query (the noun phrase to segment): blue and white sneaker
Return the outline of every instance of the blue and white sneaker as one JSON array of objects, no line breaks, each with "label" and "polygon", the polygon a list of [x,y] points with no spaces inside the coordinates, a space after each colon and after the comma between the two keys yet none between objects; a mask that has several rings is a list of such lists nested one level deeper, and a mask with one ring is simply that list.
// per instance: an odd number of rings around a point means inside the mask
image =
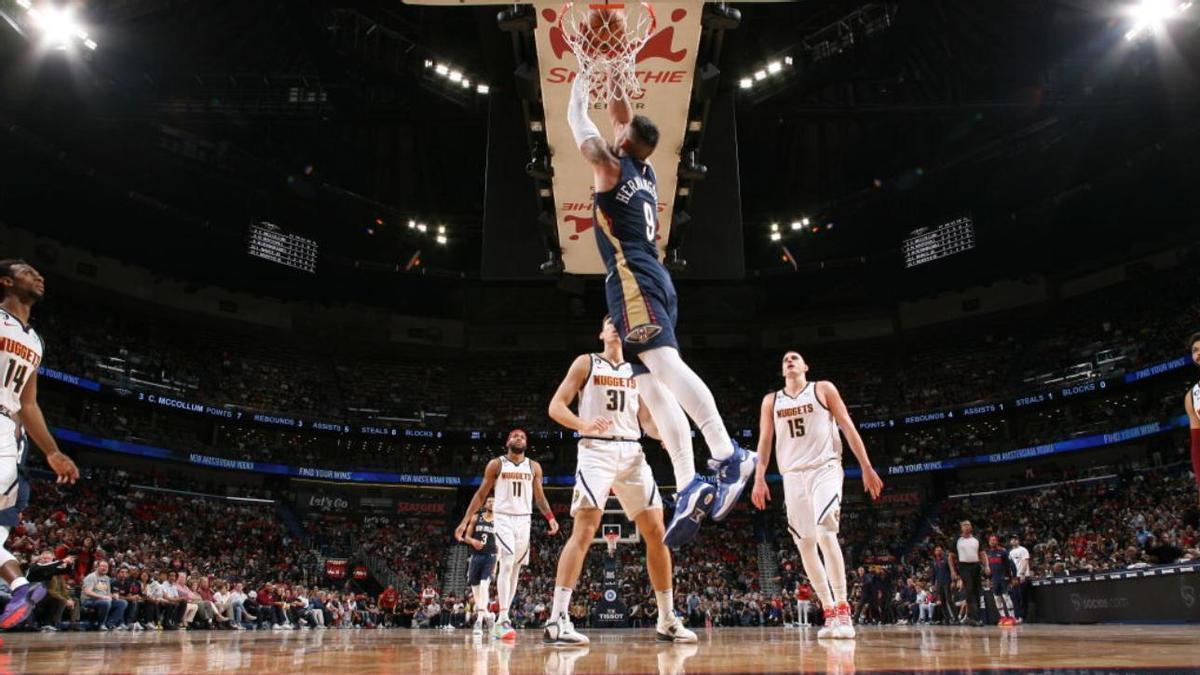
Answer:
[{"label": "blue and white sneaker", "polygon": [[733,442],[734,453],[724,461],[709,460],[708,464],[717,474],[716,500],[711,516],[714,521],[721,521],[731,512],[749,480],[753,476],[757,461],[757,453],[748,451],[740,447],[735,440]]},{"label": "blue and white sneaker", "polygon": [[697,477],[675,496],[675,508],[673,516],[665,531],[663,543],[671,548],[677,548],[691,541],[698,533],[701,522],[711,513],[715,499],[717,489]]}]

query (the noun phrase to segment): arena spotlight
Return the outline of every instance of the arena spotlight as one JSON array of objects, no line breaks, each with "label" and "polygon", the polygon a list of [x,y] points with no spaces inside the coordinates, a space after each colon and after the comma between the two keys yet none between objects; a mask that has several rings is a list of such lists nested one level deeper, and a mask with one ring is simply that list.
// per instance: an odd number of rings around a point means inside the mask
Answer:
[{"label": "arena spotlight", "polygon": [[445,234],[440,234],[436,236],[436,242],[440,245],[446,245],[448,240]]},{"label": "arena spotlight", "polygon": [[66,50],[72,47],[76,41],[92,52],[99,46],[82,27],[75,18],[73,8],[46,4],[36,7],[31,0],[17,0],[16,4],[25,10],[28,21],[40,34],[42,44],[49,49]]},{"label": "arena spotlight", "polygon": [[1157,33],[1162,29],[1165,23],[1178,17],[1189,9],[1193,4],[1191,0],[1180,2],[1176,0],[1141,0],[1140,4],[1130,8],[1130,13],[1134,20],[1134,24],[1125,35],[1126,41],[1132,41],[1140,37]]},{"label": "arena spotlight", "polygon": [[754,82],[753,78],[747,77],[743,77],[739,82],[740,88],[744,89],[748,89],[752,87]]},{"label": "arena spotlight", "polygon": [[791,224],[791,229],[794,231],[800,230],[803,226],[802,221],[793,221]]},{"label": "arena spotlight", "polygon": [[770,234],[770,239],[772,242],[776,242],[780,241],[782,237],[781,233],[776,231]]},{"label": "arena spotlight", "polygon": [[489,85],[481,83],[477,85],[476,89],[477,93],[485,95],[489,94],[490,90]]}]

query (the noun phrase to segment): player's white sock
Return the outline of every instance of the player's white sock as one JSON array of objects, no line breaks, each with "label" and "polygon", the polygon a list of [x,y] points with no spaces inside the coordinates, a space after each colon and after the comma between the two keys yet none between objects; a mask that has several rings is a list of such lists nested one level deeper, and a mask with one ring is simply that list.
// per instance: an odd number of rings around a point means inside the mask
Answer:
[{"label": "player's white sock", "polygon": [[667,347],[661,347],[641,353],[640,358],[659,382],[669,391],[696,424],[704,438],[714,459],[723,460],[729,458],[733,452],[732,441],[718,411],[711,391],[703,381],[681,358],[677,350]]},{"label": "player's white sock", "polygon": [[684,411],[675,398],[652,374],[647,373],[635,377],[639,396],[648,409],[660,434],[671,461],[677,488],[681,490],[695,478],[694,453],[690,424]]},{"label": "player's white sock", "polygon": [[801,555],[805,574],[809,579],[814,590],[821,602],[823,608],[834,608],[833,597],[826,573],[825,566],[822,561],[819,553],[817,543],[809,539],[797,539],[796,542]]},{"label": "player's white sock", "polygon": [[29,584],[28,580],[23,575],[8,584],[11,591],[15,591],[23,586]]},{"label": "player's white sock", "polygon": [[568,587],[556,586],[553,597],[553,601],[550,619],[555,620],[564,615],[569,615],[569,611],[570,601],[573,593],[573,589]]},{"label": "player's white sock", "polygon": [[481,613],[486,613],[489,602],[488,593],[489,595],[489,590],[490,580],[483,580],[476,586],[474,591],[476,603]]},{"label": "player's white sock", "polygon": [[658,613],[658,624],[661,626],[666,626],[671,624],[674,617],[673,588],[669,588],[663,591],[655,591]]},{"label": "player's white sock", "polygon": [[831,531],[825,527],[818,525],[818,541],[825,563],[825,568],[835,601],[841,603],[848,601],[846,573],[844,559],[836,531]]},{"label": "player's white sock", "polygon": [[1007,617],[1008,614],[1004,606],[1002,596],[998,594],[994,594],[995,599],[997,608],[1001,618]]}]

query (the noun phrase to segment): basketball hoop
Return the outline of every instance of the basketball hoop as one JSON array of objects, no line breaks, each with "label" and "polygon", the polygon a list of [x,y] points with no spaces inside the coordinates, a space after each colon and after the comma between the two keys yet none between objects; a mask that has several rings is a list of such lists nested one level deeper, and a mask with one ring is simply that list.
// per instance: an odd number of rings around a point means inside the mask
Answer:
[{"label": "basketball hoop", "polygon": [[615,554],[619,538],[619,533],[615,531],[608,531],[603,535],[607,545],[607,549],[610,554]]},{"label": "basketball hoop", "polygon": [[627,99],[642,92],[635,71],[637,55],[658,24],[650,2],[635,1],[618,3],[566,2],[558,16],[558,27],[580,63],[578,76],[587,78],[592,101],[606,101],[610,99]]}]

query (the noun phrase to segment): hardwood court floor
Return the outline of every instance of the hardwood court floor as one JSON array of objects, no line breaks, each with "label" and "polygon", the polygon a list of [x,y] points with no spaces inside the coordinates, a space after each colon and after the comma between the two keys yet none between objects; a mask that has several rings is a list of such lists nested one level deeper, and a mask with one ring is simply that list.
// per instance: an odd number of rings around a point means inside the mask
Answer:
[{"label": "hardwood court floor", "polygon": [[469,631],[353,630],[258,632],[40,633],[4,634],[0,652],[0,673],[170,673],[183,672],[326,673],[397,672],[415,675],[468,672],[473,675],[605,673],[789,673],[796,672],[865,673],[885,671],[976,672],[1035,669],[1040,672],[1126,669],[1131,672],[1200,672],[1200,626],[1027,626],[1008,629],[940,627],[861,627],[857,641],[816,641],[814,629],[720,629],[702,632],[699,645],[658,644],[647,630],[591,631],[592,644],[586,649],[557,649],[541,646],[538,631],[523,631],[514,645],[474,641]]}]

